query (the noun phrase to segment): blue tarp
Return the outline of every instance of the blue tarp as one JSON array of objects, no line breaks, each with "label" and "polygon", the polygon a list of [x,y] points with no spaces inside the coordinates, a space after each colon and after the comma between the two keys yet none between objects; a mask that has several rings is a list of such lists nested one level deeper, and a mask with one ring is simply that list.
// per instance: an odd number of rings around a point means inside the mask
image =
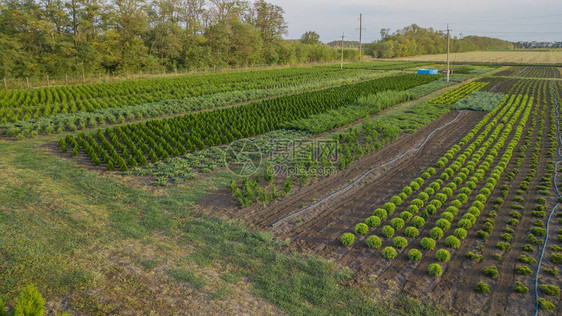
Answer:
[{"label": "blue tarp", "polygon": [[433,75],[438,74],[438,70],[436,69],[418,69],[417,74],[431,74]]}]

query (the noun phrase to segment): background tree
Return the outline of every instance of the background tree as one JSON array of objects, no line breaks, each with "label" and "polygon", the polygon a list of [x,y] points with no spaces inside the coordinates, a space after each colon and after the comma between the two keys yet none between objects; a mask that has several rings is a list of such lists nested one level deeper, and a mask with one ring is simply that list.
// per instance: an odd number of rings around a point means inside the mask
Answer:
[{"label": "background tree", "polygon": [[319,38],[320,38],[319,34],[313,31],[308,31],[301,36],[301,43],[309,45],[319,44]]},{"label": "background tree", "polygon": [[[74,74],[156,72],[211,67],[298,63],[339,60],[339,51],[320,44],[318,33],[311,31],[304,34],[300,43],[286,41],[281,37],[288,31],[282,7],[260,0],[245,1],[241,0],[0,0],[0,76],[7,78],[28,77],[61,77]],[[381,30],[382,40],[365,46],[366,52],[376,57],[392,57],[428,53],[443,53],[447,45],[442,32],[413,25],[392,33],[387,29]],[[487,48],[506,48],[510,43],[494,39],[469,36],[460,39],[453,38],[452,51],[463,51]],[[353,60],[357,58],[357,50],[345,49],[344,54],[346,59]]]},{"label": "background tree", "polygon": [[[390,29],[386,28],[380,29],[381,39],[365,46],[366,53],[378,58],[388,58],[410,56],[424,54],[437,54],[446,52],[446,33],[442,31],[429,28],[422,28],[415,24],[412,24],[391,34]],[[469,36],[459,39],[455,37],[451,37],[451,52],[460,52],[491,49],[509,49],[513,48],[513,44],[509,42],[494,38],[473,36]]]}]

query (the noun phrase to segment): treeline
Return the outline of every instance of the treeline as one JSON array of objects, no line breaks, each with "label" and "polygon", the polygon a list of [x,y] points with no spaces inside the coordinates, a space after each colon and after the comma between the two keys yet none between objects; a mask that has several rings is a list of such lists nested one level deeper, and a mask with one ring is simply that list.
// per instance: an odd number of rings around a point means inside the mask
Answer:
[{"label": "treeline", "polygon": [[[317,44],[289,43],[281,39],[287,28],[283,8],[260,0],[253,2],[237,0],[30,0],[0,0],[0,76],[10,78],[16,77],[61,76],[68,74],[83,74],[155,72],[220,67],[331,61],[339,58],[338,52],[326,46]],[[350,59],[355,55],[348,52]]]},{"label": "treeline", "polygon": [[528,42],[519,41],[514,43],[514,47],[520,49],[545,49],[562,48],[562,42],[538,42],[534,41]]},{"label": "treeline", "polygon": [[[365,53],[371,55],[376,58],[387,58],[411,56],[417,55],[446,53],[447,49],[447,43],[446,32],[429,28],[423,28],[413,24],[393,33],[388,29],[381,29],[381,40],[365,45]],[[468,36],[461,38],[451,37],[450,44],[450,52],[463,52],[480,50],[503,49],[512,49],[514,45],[510,42],[494,38],[474,36]]]}]

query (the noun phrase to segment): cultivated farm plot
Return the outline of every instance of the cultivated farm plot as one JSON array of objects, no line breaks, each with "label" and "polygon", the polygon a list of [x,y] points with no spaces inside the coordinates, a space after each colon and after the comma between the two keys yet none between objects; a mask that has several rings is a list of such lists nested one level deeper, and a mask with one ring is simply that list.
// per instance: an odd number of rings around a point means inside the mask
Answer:
[{"label": "cultivated farm plot", "polygon": [[[562,59],[562,51],[515,51],[482,51],[474,52],[452,53],[450,56],[450,61],[454,64],[455,62],[470,63],[508,63],[531,64],[558,64]],[[392,60],[397,60],[421,62],[446,62],[446,54],[438,54],[434,55],[424,55],[398,58]]]},{"label": "cultivated farm plot", "polygon": [[[506,97],[494,110],[485,115],[470,111],[453,111],[413,135],[401,136],[398,141],[358,160],[352,169],[319,181],[267,206],[256,206],[241,212],[228,212],[231,216],[240,217],[263,229],[271,230],[281,237],[293,239],[293,246],[303,252],[310,252],[333,258],[339,265],[352,267],[360,278],[372,280],[381,291],[391,293],[403,291],[411,295],[433,299],[447,309],[463,314],[531,314],[535,308],[535,281],[536,277],[541,314],[551,309],[561,310],[559,288],[562,284],[557,274],[561,264],[562,223],[559,210],[555,209],[551,220],[548,216],[558,200],[552,184],[558,147],[556,113],[557,101],[561,99],[562,83],[555,80],[485,78],[473,86],[488,91],[505,93]],[[428,140],[420,150],[368,175],[350,186],[346,184],[374,166],[391,160],[402,152],[421,144]],[[538,274],[536,275],[548,225],[549,239]],[[444,96],[429,102],[449,102],[451,97]],[[460,95],[467,86],[448,95]],[[294,217],[290,216],[298,210],[305,210]]]},{"label": "cultivated farm plot", "polygon": [[541,78],[558,78],[562,77],[562,68],[558,67],[530,67],[511,67],[505,70],[495,73],[494,76],[505,76],[518,77]]},{"label": "cultivated farm plot", "polygon": [[[0,117],[18,139],[45,133],[43,138],[18,142],[2,138],[0,145],[24,155],[40,152],[36,163],[42,166],[54,161],[52,176],[62,186],[83,178],[90,204],[96,205],[101,190],[107,195],[112,215],[91,217],[100,230],[83,230],[87,234],[134,236],[143,247],[155,237],[167,240],[149,253],[131,257],[127,249],[111,252],[111,260],[151,272],[151,283],[168,294],[152,293],[156,299],[171,297],[186,304],[184,287],[175,293],[166,289],[189,284],[191,293],[201,294],[201,305],[214,307],[213,300],[235,290],[268,301],[287,313],[352,314],[380,311],[379,297],[396,297],[399,292],[454,314],[532,314],[537,290],[541,316],[551,309],[561,313],[559,268],[562,262],[562,212],[553,208],[558,201],[552,180],[558,167],[558,104],[562,98],[562,81],[556,79],[556,67],[512,67],[486,78],[487,66],[454,75],[455,82],[445,82],[442,76],[400,74],[396,69],[411,68],[417,64],[392,62],[350,64],[342,73],[334,67],[274,71],[278,82],[263,72],[219,76],[205,75],[190,83],[183,78],[138,82],[137,90],[129,83],[11,91],[0,95]],[[68,305],[70,309],[81,309],[82,291],[61,289],[56,277],[40,284],[51,302],[49,313]],[[241,158],[247,142],[254,143],[262,154],[274,157],[249,176],[238,176],[227,158]],[[87,289],[100,292],[100,285],[126,289],[130,281],[105,270],[94,270],[87,259],[81,269],[100,277]],[[125,291],[131,301],[119,299],[106,303],[113,313],[150,312],[149,308],[137,306],[144,298]],[[40,220],[17,221],[0,200],[0,229],[16,236],[20,228],[4,225],[4,218],[44,233]],[[10,247],[3,267],[13,282],[29,278]],[[71,227],[76,220],[74,210],[53,219]],[[295,173],[271,174],[275,164],[285,162]],[[15,290],[0,283],[0,295],[13,302]],[[55,255],[50,271],[71,269]],[[74,247],[91,254],[90,236],[85,243],[77,241]],[[57,200],[42,211],[56,216]],[[11,176],[3,178],[0,185],[15,186]],[[236,162],[259,161],[254,153]],[[93,263],[106,267],[105,254]],[[13,241],[0,235],[0,246]],[[89,182],[104,183],[100,192]],[[104,253],[111,242],[99,241]],[[33,159],[24,158],[20,166],[28,166]],[[104,112],[115,121],[96,116]],[[47,134],[69,131],[66,135],[52,136]],[[181,102],[176,111],[169,102]],[[81,253],[73,248],[63,255]],[[222,220],[224,216],[246,222]],[[46,266],[39,260],[38,272]]]}]

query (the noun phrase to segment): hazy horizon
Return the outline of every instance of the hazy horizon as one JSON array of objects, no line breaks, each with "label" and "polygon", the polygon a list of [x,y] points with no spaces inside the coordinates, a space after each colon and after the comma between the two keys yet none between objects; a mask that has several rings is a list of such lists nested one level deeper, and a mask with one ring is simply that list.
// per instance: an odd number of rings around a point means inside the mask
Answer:
[{"label": "hazy horizon", "polygon": [[316,31],[320,36],[320,41],[329,42],[340,39],[344,32],[347,40],[359,40],[359,14],[363,12],[363,42],[371,42],[380,38],[380,28],[391,28],[392,32],[396,30],[412,24],[444,30],[449,22],[453,37],[472,35],[495,37],[514,42],[519,41],[562,41],[562,1],[544,0],[538,1],[508,0],[497,0],[492,2],[487,0],[460,0],[453,3],[444,0],[428,1],[401,0],[396,1],[382,0],[375,2],[364,0],[330,1],[312,0],[270,0],[270,2],[280,6],[285,10],[285,17],[288,24],[288,33],[285,37],[289,39],[297,39],[307,31]]}]

